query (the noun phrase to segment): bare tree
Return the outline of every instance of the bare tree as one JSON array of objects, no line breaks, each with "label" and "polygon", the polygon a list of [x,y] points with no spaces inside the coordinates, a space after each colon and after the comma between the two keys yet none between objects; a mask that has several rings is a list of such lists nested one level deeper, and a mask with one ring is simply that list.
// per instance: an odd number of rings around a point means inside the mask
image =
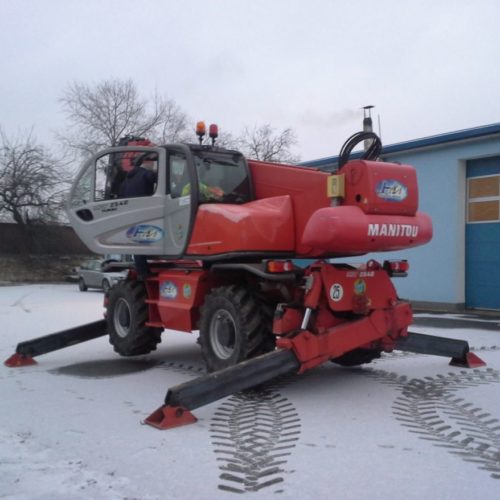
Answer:
[{"label": "bare tree", "polygon": [[[188,123],[189,119],[186,113],[182,111],[180,107],[172,100],[168,99],[163,99],[159,107],[163,107],[163,120],[160,126],[153,130],[153,138],[155,143],[162,144],[187,141],[193,137],[193,133],[190,129]],[[155,103],[157,99],[155,96]]]},{"label": "bare tree", "polygon": [[60,162],[54,158],[52,154],[41,145],[37,143],[31,132],[19,135],[16,139],[12,140],[0,129],[0,217],[5,220],[12,219],[23,227],[34,222],[53,222],[58,220],[59,213],[63,200],[63,194],[66,187],[63,178]]},{"label": "bare tree", "polygon": [[280,132],[278,132],[268,124],[250,129],[246,128],[239,140],[239,144],[242,151],[250,158],[266,161],[296,163],[299,161],[299,157],[293,154],[291,150],[293,146],[297,143],[296,135],[291,128],[287,128]]},{"label": "bare tree", "polygon": [[[220,131],[215,143],[219,147],[230,149],[239,150],[241,146],[241,137],[235,136],[230,132],[224,131]],[[211,140],[207,137],[204,142],[206,144],[211,144]]]},{"label": "bare tree", "polygon": [[70,130],[60,136],[67,145],[84,153],[93,153],[102,148],[118,145],[120,137],[128,136],[143,136],[160,143],[173,142],[183,139],[187,129],[187,116],[174,101],[157,95],[150,101],[141,98],[133,80],[124,80],[113,79],[103,81],[95,85],[89,85],[75,82],[68,85],[60,99],[64,111],[70,123]]}]

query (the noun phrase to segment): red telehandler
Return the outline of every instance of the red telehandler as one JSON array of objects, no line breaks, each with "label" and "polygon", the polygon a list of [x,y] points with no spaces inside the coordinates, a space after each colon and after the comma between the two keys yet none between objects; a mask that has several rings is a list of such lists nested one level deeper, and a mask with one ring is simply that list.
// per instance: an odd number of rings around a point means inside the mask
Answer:
[{"label": "red telehandler", "polygon": [[[210,126],[211,145],[204,145],[205,127],[201,121],[197,130],[200,143],[157,146],[138,138],[128,138],[123,145],[100,152],[83,165],[69,195],[68,212],[72,226],[85,244],[98,254],[133,254],[147,264],[147,277],[140,276],[132,267],[127,279],[113,287],[105,297],[106,314],[103,320],[20,343],[7,365],[16,367],[32,363],[35,356],[104,335],[121,356],[144,355],[157,348],[163,330],[199,331],[199,343],[209,374],[168,390],[165,403],[148,417],[145,422],[159,428],[168,428],[196,421],[190,410],[287,373],[302,373],[329,360],[345,366],[361,365],[395,349],[452,357],[452,363],[470,367],[485,364],[470,351],[467,342],[408,332],[413,317],[410,303],[400,300],[390,278],[407,275],[408,263],[404,260],[367,261],[363,264],[337,263],[338,258],[405,249],[427,243],[432,237],[431,218],[418,210],[418,187],[414,167],[377,161],[382,146],[378,137],[369,131],[355,134],[344,144],[339,157],[339,169],[333,173],[311,168],[244,159],[240,152],[216,147],[217,126]],[[124,197],[121,190],[125,180],[135,176],[150,177],[153,172],[155,192]],[[372,143],[359,159],[350,160],[352,149],[366,139]]]}]

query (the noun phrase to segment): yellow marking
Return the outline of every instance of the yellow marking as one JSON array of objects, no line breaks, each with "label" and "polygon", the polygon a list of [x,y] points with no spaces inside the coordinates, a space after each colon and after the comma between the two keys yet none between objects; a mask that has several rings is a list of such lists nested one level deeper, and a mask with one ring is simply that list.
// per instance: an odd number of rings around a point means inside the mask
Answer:
[{"label": "yellow marking", "polygon": [[332,175],[327,178],[327,196],[331,198],[338,197],[345,197],[345,174],[335,174],[337,175]]}]

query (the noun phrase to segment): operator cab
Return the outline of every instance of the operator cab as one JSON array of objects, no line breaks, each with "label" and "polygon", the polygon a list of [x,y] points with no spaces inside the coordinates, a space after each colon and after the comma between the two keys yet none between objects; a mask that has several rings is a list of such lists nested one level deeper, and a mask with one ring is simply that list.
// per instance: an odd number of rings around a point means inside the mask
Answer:
[{"label": "operator cab", "polygon": [[212,203],[242,204],[254,200],[253,189],[246,160],[239,152],[215,147],[189,144],[175,144],[162,146],[147,145],[119,146],[102,151],[91,158],[83,165],[71,189],[67,206],[68,216],[73,227],[84,243],[93,251],[100,254],[115,253],[151,255],[178,258],[183,256],[189,243],[199,204]]}]

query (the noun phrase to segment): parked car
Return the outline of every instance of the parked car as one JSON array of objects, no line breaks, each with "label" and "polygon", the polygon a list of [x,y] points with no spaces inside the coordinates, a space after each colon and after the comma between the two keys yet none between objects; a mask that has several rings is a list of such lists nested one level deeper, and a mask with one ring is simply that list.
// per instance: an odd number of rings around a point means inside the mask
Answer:
[{"label": "parked car", "polygon": [[119,270],[119,269],[127,266],[127,263],[114,262],[107,259],[105,260],[90,260],[83,262],[78,271],[78,284],[80,291],[85,291],[89,288],[96,288],[101,289],[106,293],[118,282],[127,276],[127,269]]}]

